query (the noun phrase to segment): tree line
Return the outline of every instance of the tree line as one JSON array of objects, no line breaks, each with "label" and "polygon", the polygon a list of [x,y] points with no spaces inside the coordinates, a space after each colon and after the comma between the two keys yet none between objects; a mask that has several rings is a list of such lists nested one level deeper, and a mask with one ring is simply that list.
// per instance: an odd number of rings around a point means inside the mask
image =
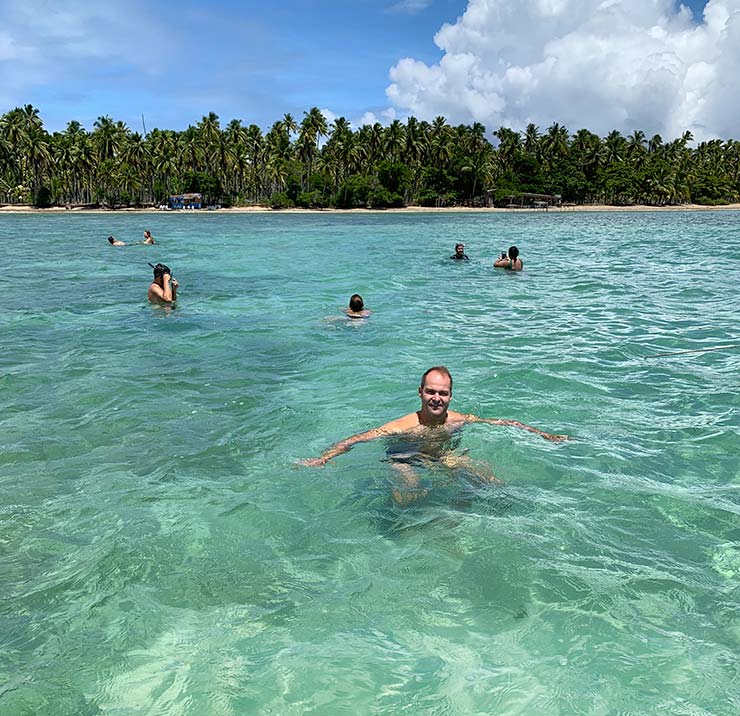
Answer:
[{"label": "tree line", "polygon": [[99,117],[89,132],[78,121],[70,121],[63,132],[46,132],[37,108],[26,104],[0,116],[0,201],[7,204],[33,204],[37,206],[148,206],[164,204],[171,194],[202,192],[205,203],[229,206],[260,204],[276,208],[297,207],[380,208],[406,206],[503,205],[522,193],[560,195],[565,203],[643,204],[659,206],[690,202],[709,205],[735,202],[740,199],[740,141],[714,139],[691,147],[691,132],[666,142],[657,134],[648,139],[640,129],[626,137],[614,130],[603,138],[583,128],[573,134],[556,122],[544,131],[532,123],[522,133],[502,126],[494,132],[496,146],[487,139],[483,124],[451,126],[443,116],[428,122],[415,119],[363,126],[355,130],[342,116],[329,123],[317,107],[305,112],[301,123],[288,113],[266,131],[235,119],[222,128],[218,116],[212,112],[184,131],[154,129],[145,136],[108,116]]}]

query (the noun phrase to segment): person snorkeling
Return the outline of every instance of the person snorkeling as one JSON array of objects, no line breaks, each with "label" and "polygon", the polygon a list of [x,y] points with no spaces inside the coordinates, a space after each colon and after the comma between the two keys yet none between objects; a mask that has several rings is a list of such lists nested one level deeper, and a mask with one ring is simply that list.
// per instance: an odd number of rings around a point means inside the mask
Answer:
[{"label": "person snorkeling", "polygon": [[171,305],[176,301],[179,284],[171,275],[171,271],[169,267],[161,263],[155,265],[148,263],[152,268],[154,273],[153,280],[148,289],[148,299],[150,303],[162,305]]},{"label": "person snorkeling", "polygon": [[515,246],[511,246],[508,251],[508,256],[506,252],[502,253],[501,257],[494,262],[494,267],[502,268],[514,271],[521,271],[523,268],[523,263],[519,256],[519,249]]}]

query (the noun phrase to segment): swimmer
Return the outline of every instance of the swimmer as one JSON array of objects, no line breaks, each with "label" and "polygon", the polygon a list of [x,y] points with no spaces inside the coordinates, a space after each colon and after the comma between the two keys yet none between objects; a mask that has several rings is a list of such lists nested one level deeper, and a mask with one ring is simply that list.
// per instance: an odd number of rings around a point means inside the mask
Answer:
[{"label": "swimmer", "polygon": [[153,280],[148,290],[148,298],[149,302],[161,305],[172,305],[176,300],[176,295],[179,284],[176,279],[172,278],[170,268],[163,264],[159,263],[156,266],[148,264],[153,268],[154,274]]},{"label": "swimmer", "polygon": [[449,257],[452,260],[458,260],[469,261],[469,258],[464,252],[465,247],[463,243],[457,243],[455,246],[455,253]]},{"label": "swimmer", "polygon": [[494,262],[494,267],[503,268],[514,271],[521,271],[523,268],[523,263],[519,257],[519,249],[515,246],[511,246],[508,251],[508,255],[504,252],[501,257]]},{"label": "swimmer", "polygon": [[373,311],[364,308],[364,302],[362,298],[359,294],[353,294],[350,299],[348,308],[343,310],[349,318],[354,319],[367,318]]},{"label": "swimmer", "polygon": [[145,230],[143,233],[143,240],[141,243],[149,245],[154,244],[156,243],[149,230]]},{"label": "swimmer", "polygon": [[108,241],[111,246],[126,246],[125,242],[120,241],[116,239],[114,239],[116,238],[112,235],[108,237]]},{"label": "swimmer", "polygon": [[449,406],[452,396],[452,378],[448,369],[443,366],[436,366],[427,370],[422,377],[418,392],[421,402],[419,410],[368,431],[356,434],[336,443],[322,453],[320,457],[302,461],[303,466],[322,467],[331,459],[350,450],[355,444],[395,436],[403,436],[406,441],[413,446],[413,450],[402,452],[396,449],[389,451],[388,456],[394,469],[401,478],[403,489],[393,489],[393,497],[398,504],[405,504],[426,494],[423,490],[418,490],[419,478],[414,466],[426,466],[435,462],[449,468],[469,468],[479,477],[489,482],[497,481],[488,468],[483,470],[466,456],[453,454],[456,443],[451,439],[465,424],[482,422],[493,425],[512,426],[524,429],[551,441],[569,440],[568,436],[551,434],[514,420],[491,419],[450,411]]}]

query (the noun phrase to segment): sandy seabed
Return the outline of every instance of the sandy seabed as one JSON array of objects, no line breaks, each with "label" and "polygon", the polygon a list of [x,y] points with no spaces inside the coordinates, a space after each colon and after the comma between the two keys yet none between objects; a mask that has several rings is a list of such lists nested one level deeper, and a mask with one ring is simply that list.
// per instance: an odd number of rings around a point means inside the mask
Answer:
[{"label": "sandy seabed", "polygon": [[259,213],[291,213],[306,214],[317,213],[321,214],[332,213],[342,214],[363,213],[425,213],[430,214],[443,213],[517,213],[612,212],[646,212],[655,211],[664,212],[687,211],[740,210],[740,203],[715,206],[708,206],[693,204],[685,204],[659,207],[646,205],[618,206],[596,204],[553,207],[547,209],[471,207],[444,207],[446,208],[412,206],[393,209],[337,209],[333,208],[321,209],[283,209],[277,210],[266,207],[258,206],[223,208],[216,210],[161,210],[153,207],[145,208],[93,209],[78,207],[67,209],[63,207],[55,207],[42,209],[27,205],[0,205],[0,213],[36,213],[41,214],[90,213],[119,214],[123,213],[190,214]]}]

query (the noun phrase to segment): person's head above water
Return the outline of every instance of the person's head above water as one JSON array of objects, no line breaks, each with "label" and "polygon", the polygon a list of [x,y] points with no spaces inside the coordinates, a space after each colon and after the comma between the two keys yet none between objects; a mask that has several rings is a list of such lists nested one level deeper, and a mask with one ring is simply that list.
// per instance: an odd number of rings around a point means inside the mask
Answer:
[{"label": "person's head above water", "polygon": [[421,399],[421,408],[418,414],[420,423],[424,425],[440,425],[446,423],[449,405],[452,395],[452,377],[448,369],[444,366],[434,366],[426,371],[422,377],[418,392]]},{"label": "person's head above water", "polygon": [[115,237],[111,235],[111,236],[107,237],[109,238],[107,239],[110,244],[114,244],[115,242]]},{"label": "person's head above water", "polygon": [[166,274],[170,274],[171,276],[171,271],[169,267],[161,263],[155,265],[149,264],[153,270],[155,280],[162,277]]},{"label": "person's head above water", "polygon": [[441,366],[434,366],[428,369],[422,376],[420,383],[420,390],[424,388],[427,379],[430,374],[435,373],[439,373],[444,376],[449,381],[450,391],[452,390],[453,379],[450,372],[447,367],[439,365]]},{"label": "person's head above water", "polygon": [[457,243],[455,246],[455,252],[458,254],[463,254],[464,252],[465,247],[463,243]]},{"label": "person's head above water", "polygon": [[515,246],[511,246],[508,251],[508,258],[515,262],[519,254],[519,249]]},{"label": "person's head above water", "polygon": [[362,298],[359,294],[353,294],[349,301],[349,309],[353,312],[357,313],[361,312],[364,308],[364,302]]}]

